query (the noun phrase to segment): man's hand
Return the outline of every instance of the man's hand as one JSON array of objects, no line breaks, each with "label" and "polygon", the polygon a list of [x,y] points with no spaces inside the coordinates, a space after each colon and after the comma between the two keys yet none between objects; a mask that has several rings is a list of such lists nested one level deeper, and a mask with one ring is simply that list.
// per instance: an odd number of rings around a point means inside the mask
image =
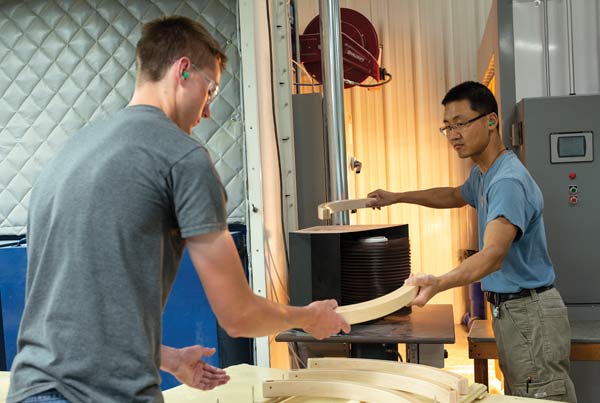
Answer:
[{"label": "man's hand", "polygon": [[335,300],[314,301],[306,307],[310,312],[310,316],[308,325],[305,325],[303,329],[310,334],[316,339],[319,340],[336,334],[341,330],[346,333],[350,333],[350,325],[338,314],[335,311],[338,305]]},{"label": "man's hand", "polygon": [[421,307],[425,305],[430,299],[440,291],[439,286],[440,281],[438,277],[428,274],[411,275],[411,276],[405,281],[406,285],[418,286],[419,288],[418,294],[412,302],[411,305],[415,305]]},{"label": "man's hand", "polygon": [[207,348],[197,345],[178,349],[162,346],[161,353],[161,368],[175,376],[177,380],[190,387],[202,390],[210,390],[228,382],[230,378],[222,369],[213,366],[202,361],[202,357],[210,357],[217,351],[213,348]]},{"label": "man's hand", "polygon": [[386,191],[382,189],[377,189],[377,190],[370,192],[368,195],[369,198],[376,198],[374,200],[367,202],[367,207],[377,208],[379,209],[382,207],[390,205],[396,202],[395,198],[396,194],[393,192]]}]

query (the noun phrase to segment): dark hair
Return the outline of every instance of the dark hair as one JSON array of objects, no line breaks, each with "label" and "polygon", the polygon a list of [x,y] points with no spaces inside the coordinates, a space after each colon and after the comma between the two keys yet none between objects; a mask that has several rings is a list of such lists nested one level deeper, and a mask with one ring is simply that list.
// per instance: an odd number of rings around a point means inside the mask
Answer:
[{"label": "dark hair", "polygon": [[138,74],[151,81],[159,81],[164,75],[168,67],[180,57],[187,56],[199,68],[203,68],[212,64],[216,58],[220,64],[221,71],[225,68],[227,58],[221,47],[214,38],[200,23],[182,16],[170,16],[155,19],[143,25],[141,37],[136,46],[136,59]]},{"label": "dark hair", "polygon": [[483,114],[492,113],[498,113],[498,107],[497,102],[492,92],[487,87],[480,83],[472,81],[466,81],[450,89],[442,100],[442,105],[457,101],[468,100],[470,104],[471,109]]}]

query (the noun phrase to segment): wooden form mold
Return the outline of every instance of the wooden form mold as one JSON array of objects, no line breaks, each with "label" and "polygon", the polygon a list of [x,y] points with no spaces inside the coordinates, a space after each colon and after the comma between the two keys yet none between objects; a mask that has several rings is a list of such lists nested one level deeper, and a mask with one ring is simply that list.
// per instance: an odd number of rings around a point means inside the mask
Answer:
[{"label": "wooden form mold", "polygon": [[436,368],[423,365],[408,363],[402,363],[391,361],[368,359],[344,358],[308,358],[308,369],[326,369],[351,370],[374,371],[401,375],[409,377],[413,377],[442,384],[457,391],[460,396],[468,393],[468,382],[467,378],[451,372]]},{"label": "wooden form mold", "polygon": [[429,398],[440,403],[458,403],[458,392],[450,388],[445,385],[419,378],[381,372],[371,371],[348,370],[306,369],[291,371],[288,374],[289,379],[315,380],[332,381],[348,381],[360,383],[366,385],[385,388],[410,393]]},{"label": "wooden form mold", "polygon": [[395,391],[357,383],[344,381],[325,381],[303,380],[274,380],[263,382],[263,397],[295,396],[333,398],[356,400],[367,403],[422,403],[419,400]]}]

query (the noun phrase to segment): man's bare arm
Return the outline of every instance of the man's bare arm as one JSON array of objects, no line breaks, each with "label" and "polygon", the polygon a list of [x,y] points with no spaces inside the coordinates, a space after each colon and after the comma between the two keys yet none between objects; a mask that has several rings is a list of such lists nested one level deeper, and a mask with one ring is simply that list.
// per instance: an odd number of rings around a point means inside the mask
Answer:
[{"label": "man's bare arm", "polygon": [[422,306],[437,293],[455,287],[469,284],[477,281],[499,269],[517,234],[517,228],[504,217],[500,217],[487,224],[484,235],[484,245],[481,251],[464,260],[458,267],[438,277],[432,275],[416,276],[408,279],[406,284],[419,286],[420,290],[412,304]]},{"label": "man's bare arm", "polygon": [[234,242],[228,231],[191,237],[186,240],[191,257],[211,306],[221,326],[233,337],[255,337],[268,335],[292,328],[301,328],[312,334],[316,338],[321,339],[337,333],[341,330],[349,333],[350,327],[335,311],[337,304],[336,300],[316,301],[305,307],[295,307],[275,303],[255,294],[248,285]]},{"label": "man's bare arm", "polygon": [[392,204],[401,203],[415,204],[433,208],[456,208],[461,207],[467,204],[462,196],[460,187],[441,187],[424,190],[403,192],[391,192],[379,189],[368,194],[368,197],[376,198],[367,205],[376,208],[387,206]]}]

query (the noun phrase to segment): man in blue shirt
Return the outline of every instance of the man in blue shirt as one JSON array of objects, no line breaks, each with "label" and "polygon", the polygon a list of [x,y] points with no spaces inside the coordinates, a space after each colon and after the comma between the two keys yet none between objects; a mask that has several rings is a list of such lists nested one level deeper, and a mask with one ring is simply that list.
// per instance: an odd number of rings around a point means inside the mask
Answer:
[{"label": "man in blue shirt", "polygon": [[566,308],[559,293],[552,284],[556,276],[548,253],[543,218],[543,196],[538,186],[514,153],[505,148],[499,135],[497,103],[492,93],[482,84],[469,81],[452,88],[443,99],[445,126],[440,129],[460,158],[471,158],[475,165],[465,183],[458,187],[444,187],[418,191],[394,193],[379,189],[368,194],[375,199],[369,206],[378,208],[396,203],[410,203],[435,208],[458,208],[468,204],[477,209],[480,251],[467,259],[454,269],[440,276],[426,275],[411,277],[406,284],[419,286],[420,290],[412,304],[422,306],[437,293],[455,287],[469,284],[480,280],[493,309],[493,326],[498,349],[500,366],[505,376],[505,394],[576,403],[574,385],[569,377],[570,331]]}]

